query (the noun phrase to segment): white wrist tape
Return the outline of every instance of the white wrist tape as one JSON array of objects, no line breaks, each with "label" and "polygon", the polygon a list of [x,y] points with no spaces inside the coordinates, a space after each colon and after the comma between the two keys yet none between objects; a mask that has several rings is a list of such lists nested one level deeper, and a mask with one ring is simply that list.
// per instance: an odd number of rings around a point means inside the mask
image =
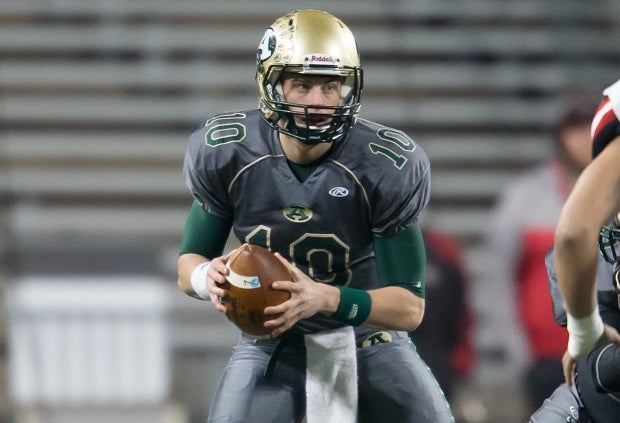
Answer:
[{"label": "white wrist tape", "polygon": [[191,286],[194,291],[201,299],[206,300],[210,298],[207,285],[207,273],[211,263],[209,260],[196,266],[192,272],[190,280]]},{"label": "white wrist tape", "polygon": [[567,312],[567,328],[569,333],[568,350],[571,357],[576,358],[586,354],[593,348],[604,332],[604,325],[597,306],[591,315],[581,318],[576,318]]}]

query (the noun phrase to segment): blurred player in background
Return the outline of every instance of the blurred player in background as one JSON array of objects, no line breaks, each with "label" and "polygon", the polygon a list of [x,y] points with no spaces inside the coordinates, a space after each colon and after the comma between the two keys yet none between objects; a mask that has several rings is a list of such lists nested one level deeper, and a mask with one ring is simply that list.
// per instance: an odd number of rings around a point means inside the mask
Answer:
[{"label": "blurred player in background", "polygon": [[209,422],[299,422],[306,416],[307,422],[453,422],[451,411],[435,378],[413,348],[407,332],[417,329],[425,310],[425,248],[418,220],[430,196],[430,168],[427,154],[403,132],[358,118],[363,76],[354,36],[342,21],[323,11],[299,10],[277,19],[265,34],[258,48],[256,78],[260,94],[260,109],[216,115],[190,137],[183,171],[195,201],[188,215],[178,268],[179,285],[188,295],[207,300],[224,313],[226,256],[221,256],[231,229],[239,241],[265,246],[293,264],[294,281],[275,282],[274,287],[292,292],[290,300],[264,311],[273,318],[264,325],[271,330],[271,339],[255,339],[242,334],[222,375],[209,415]]},{"label": "blurred player in background", "polygon": [[491,214],[485,241],[485,253],[489,263],[482,278],[483,286],[478,306],[481,311],[480,325],[487,342],[494,342],[495,353],[502,359],[503,380],[515,380],[521,386],[533,412],[562,380],[561,359],[567,339],[566,331],[556,325],[551,312],[551,299],[547,285],[547,275],[544,260],[546,254],[553,242],[554,229],[562,207],[580,172],[590,161],[590,124],[598,102],[588,96],[569,103],[556,123],[553,134],[554,148],[552,155],[541,165],[519,176],[505,188]]},{"label": "blurred player in background", "polygon": [[427,254],[426,279],[426,297],[428,301],[423,322],[411,335],[418,352],[432,370],[450,403],[452,404],[457,386],[468,379],[475,363],[475,348],[473,344],[473,316],[469,304],[469,280],[458,243],[447,234],[429,225],[422,224],[422,228]]},{"label": "blurred player in background", "polygon": [[[532,423],[579,422],[610,423],[620,420],[620,336],[617,331],[620,327],[620,256],[620,231],[618,217],[620,209],[620,107],[620,80],[604,91],[605,97],[598,109],[592,123],[592,162],[581,174],[561,213],[555,234],[553,256],[548,262],[552,282],[555,276],[561,296],[555,295],[555,310],[560,304],[564,306],[569,337],[568,346],[562,360],[565,381],[530,419]],[[599,251],[606,260],[601,259]]]}]

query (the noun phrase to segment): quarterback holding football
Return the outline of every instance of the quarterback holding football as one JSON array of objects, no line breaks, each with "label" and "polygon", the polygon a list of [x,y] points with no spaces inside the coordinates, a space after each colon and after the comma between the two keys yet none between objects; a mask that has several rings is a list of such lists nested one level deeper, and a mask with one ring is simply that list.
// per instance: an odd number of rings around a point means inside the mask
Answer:
[{"label": "quarterback holding football", "polygon": [[184,165],[185,181],[195,200],[189,211],[178,263],[178,285],[188,295],[211,302],[215,308],[233,319],[230,302],[244,303],[245,291],[240,298],[230,290],[234,253],[223,254],[231,229],[241,244],[264,247],[286,266],[280,280],[269,280],[270,289],[286,293],[285,301],[263,308],[265,334],[256,336],[241,328],[239,340],[223,373],[210,409],[209,422],[245,423],[338,422],[454,422],[451,410],[435,378],[416,351],[408,332],[414,331],[423,319],[425,304],[425,247],[418,220],[430,197],[430,164],[425,151],[404,132],[358,117],[364,77],[355,38],[343,21],[322,10],[297,10],[277,19],[265,32],[257,49],[255,74],[260,100],[256,109],[224,113],[211,118],[189,138]]}]

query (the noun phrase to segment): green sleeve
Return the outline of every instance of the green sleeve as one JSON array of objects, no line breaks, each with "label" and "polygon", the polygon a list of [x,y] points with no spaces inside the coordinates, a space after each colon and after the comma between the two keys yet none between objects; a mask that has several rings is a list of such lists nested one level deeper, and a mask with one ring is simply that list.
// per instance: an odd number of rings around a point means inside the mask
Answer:
[{"label": "green sleeve", "polygon": [[421,229],[417,223],[393,236],[384,238],[375,236],[374,247],[379,275],[383,284],[387,286],[401,286],[409,290],[419,297],[425,298],[426,251]]},{"label": "green sleeve", "polygon": [[222,255],[232,226],[232,220],[213,215],[203,210],[199,203],[194,201],[189,211],[186,222],[180,253],[180,255],[190,253],[198,254],[206,257],[210,259]]}]

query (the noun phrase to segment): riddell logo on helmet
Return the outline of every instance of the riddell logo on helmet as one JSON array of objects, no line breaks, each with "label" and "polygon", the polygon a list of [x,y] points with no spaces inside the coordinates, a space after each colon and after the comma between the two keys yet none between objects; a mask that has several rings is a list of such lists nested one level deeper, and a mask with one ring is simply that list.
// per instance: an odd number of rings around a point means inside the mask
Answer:
[{"label": "riddell logo on helmet", "polygon": [[333,58],[333,57],[329,55],[319,54],[310,54],[305,57],[305,62],[306,62],[311,65],[324,65],[328,64],[329,65],[334,64],[338,61]]}]

